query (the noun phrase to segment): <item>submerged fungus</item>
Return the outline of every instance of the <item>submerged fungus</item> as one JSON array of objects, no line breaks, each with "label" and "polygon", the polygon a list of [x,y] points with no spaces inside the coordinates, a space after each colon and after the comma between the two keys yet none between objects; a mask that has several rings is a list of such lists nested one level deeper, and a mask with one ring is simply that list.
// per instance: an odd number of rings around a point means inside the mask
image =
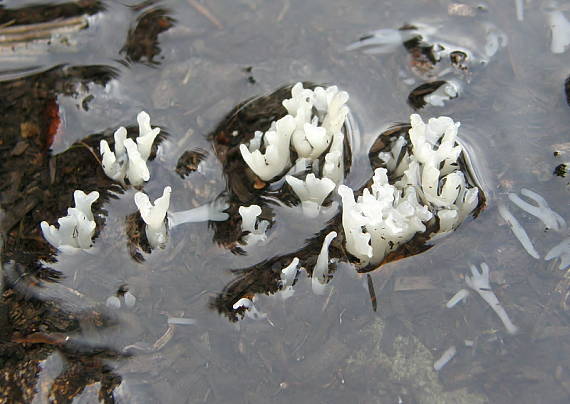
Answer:
[{"label": "submerged fungus", "polygon": [[467,285],[478,293],[489,305],[497,315],[502,322],[509,333],[510,334],[514,334],[518,331],[518,327],[513,324],[505,310],[492,290],[490,284],[490,271],[488,266],[484,261],[481,265],[481,272],[474,265],[470,264],[471,275],[465,278]]},{"label": "submerged fungus", "polygon": [[570,237],[565,239],[548,251],[545,257],[545,260],[551,260],[556,258],[560,258],[560,262],[559,269],[564,270],[570,268]]}]

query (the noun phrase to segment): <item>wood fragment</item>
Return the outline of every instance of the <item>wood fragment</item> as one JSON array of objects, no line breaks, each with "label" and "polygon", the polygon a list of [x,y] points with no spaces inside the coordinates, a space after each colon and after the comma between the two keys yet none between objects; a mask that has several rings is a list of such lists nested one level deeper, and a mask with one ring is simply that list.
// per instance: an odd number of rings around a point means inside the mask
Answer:
[{"label": "wood fragment", "polygon": [[64,343],[70,338],[64,334],[58,333],[48,333],[36,332],[23,337],[17,336],[13,337],[12,340],[13,342],[22,343],[30,343],[34,344],[37,343],[41,343],[53,345],[59,345]]},{"label": "wood fragment", "polygon": [[83,16],[50,22],[24,25],[11,26],[0,29],[0,46],[12,46],[16,43],[28,42],[39,39],[46,39],[55,34],[60,34],[80,31],[88,26],[87,21]]},{"label": "wood fragment", "polygon": [[407,277],[399,277],[395,279],[394,291],[400,291],[423,290],[432,290],[437,288],[433,283],[433,281],[430,277],[424,276],[409,276]]},{"label": "wood fragment", "polygon": [[88,145],[82,141],[81,141],[77,143],[88,149],[100,166],[102,166],[102,162],[94,151],[91,146]]}]

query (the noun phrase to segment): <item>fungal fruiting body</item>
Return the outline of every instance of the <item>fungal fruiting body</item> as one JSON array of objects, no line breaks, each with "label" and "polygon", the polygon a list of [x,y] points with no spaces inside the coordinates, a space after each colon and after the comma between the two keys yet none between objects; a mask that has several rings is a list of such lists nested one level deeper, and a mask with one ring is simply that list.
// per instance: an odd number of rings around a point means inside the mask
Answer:
[{"label": "fungal fruiting body", "polygon": [[123,184],[125,183],[125,178],[128,178],[130,185],[139,186],[150,179],[150,173],[146,164],[151,152],[152,146],[157,136],[160,132],[160,128],[152,128],[150,124],[150,116],[143,111],[138,114],[137,119],[139,126],[139,135],[136,139],[136,142],[127,138],[127,132],[125,128],[121,127],[114,132],[114,151],[111,151],[107,140],[101,140],[100,145],[100,152],[102,156],[102,166],[105,173],[108,177]]},{"label": "fungal fruiting body", "polygon": [[[286,180],[293,189],[300,200],[304,213],[312,218],[317,215],[321,205],[328,194],[344,180],[344,137],[343,128],[347,123],[349,110],[346,104],[349,98],[348,93],[341,91],[335,86],[328,87],[304,88],[300,81],[291,88],[291,98],[285,99],[282,103],[288,114],[272,123],[266,132],[256,131],[249,144],[240,144],[240,151],[243,159],[252,171],[263,181],[274,181],[290,170]],[[301,166],[311,169],[304,180],[292,175]],[[291,161],[290,156],[296,160]],[[282,183],[277,182],[281,187]]]},{"label": "fungal fruiting body", "polygon": [[410,148],[407,140],[402,136],[392,142],[390,149],[379,154],[380,159],[384,162],[385,167],[375,169],[372,186],[364,189],[362,195],[355,199],[353,189],[343,185],[339,186],[338,192],[342,199],[342,225],[344,230],[347,250],[359,260],[361,265],[379,264],[387,254],[412,239],[415,234],[425,232],[427,223],[436,217],[439,226],[435,236],[440,236],[454,230],[479,205],[479,189],[469,185],[458,161],[463,149],[456,139],[459,125],[447,117],[432,118],[425,124],[419,115],[415,114],[410,116],[411,126],[409,132]]},{"label": "fungal fruiting body", "polygon": [[168,208],[170,203],[171,187],[168,186],[164,188],[163,195],[155,200],[153,204],[150,201],[148,195],[142,192],[137,192],[134,197],[135,203],[140,213],[143,220],[146,224],[145,231],[149,244],[154,248],[165,246],[167,237],[167,227],[165,221]]},{"label": "fungal fruiting body", "polygon": [[58,219],[59,229],[43,220],[40,224],[44,238],[53,246],[58,249],[66,251],[71,251],[79,249],[88,250],[92,245],[92,239],[96,226],[91,209],[92,204],[99,198],[99,194],[96,190],[86,195],[82,190],[75,190],[74,195],[75,208],[68,208],[68,215]]}]

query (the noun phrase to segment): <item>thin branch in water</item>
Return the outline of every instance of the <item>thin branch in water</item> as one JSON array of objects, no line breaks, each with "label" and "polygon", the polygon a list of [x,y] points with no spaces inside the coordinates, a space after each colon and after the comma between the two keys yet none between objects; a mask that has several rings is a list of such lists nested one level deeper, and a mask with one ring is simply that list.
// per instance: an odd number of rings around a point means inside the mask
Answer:
[{"label": "thin branch in water", "polygon": [[189,4],[193,7],[201,14],[205,17],[213,24],[219,29],[223,29],[223,25],[222,24],[217,17],[216,17],[204,6],[197,1],[195,0],[187,0]]}]

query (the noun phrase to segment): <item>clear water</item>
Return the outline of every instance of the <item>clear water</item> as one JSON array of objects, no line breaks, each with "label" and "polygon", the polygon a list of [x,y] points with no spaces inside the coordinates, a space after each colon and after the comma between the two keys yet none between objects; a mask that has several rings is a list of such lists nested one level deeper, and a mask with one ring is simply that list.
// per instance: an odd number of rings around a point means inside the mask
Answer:
[{"label": "clear water", "polygon": [[[60,94],[56,99],[62,121],[51,152],[57,154],[90,135],[136,124],[135,116],[141,109],[150,113],[152,123],[169,134],[150,166],[152,177],[143,190],[155,199],[167,184],[173,187],[171,207],[176,212],[210,201],[225,189],[223,174],[207,136],[235,105],[253,96],[269,93],[281,86],[303,80],[334,84],[347,91],[361,136],[347,184],[358,186],[371,176],[366,152],[379,133],[395,122],[407,122],[413,110],[406,102],[413,76],[403,46],[390,54],[372,55],[344,49],[367,31],[421,23],[438,28],[438,38],[479,52],[485,44],[480,34],[490,23],[509,38],[485,66],[476,66],[460,97],[441,106],[421,109],[422,117],[446,115],[461,123],[460,135],[470,149],[488,198],[488,209],[425,253],[386,265],[370,274],[378,301],[378,311],[372,311],[366,276],[359,275],[349,264],[339,264],[325,296],[313,295],[308,278],[302,272],[292,299],[259,295],[255,304],[267,319],[231,322],[210,308],[210,301],[240,274],[234,271],[301,248],[307,238],[323,229],[327,220],[309,224],[297,218],[298,211],[281,209],[268,245],[240,257],[212,242],[213,230],[205,223],[187,224],[172,230],[167,248],[153,251],[141,264],[131,259],[123,229],[125,216],[135,212],[132,189],[106,204],[106,225],[95,242],[97,253],[62,256],[51,266],[66,275],[60,284],[83,293],[73,299],[51,285],[37,293],[43,299],[54,293],[61,308],[74,312],[94,304],[100,306],[124,284],[136,298],[136,306],[113,311],[117,324],[100,329],[82,325],[75,337],[121,351],[130,346],[131,358],[102,360],[123,382],[112,391],[116,402],[215,402],[412,403],[564,403],[570,396],[570,337],[567,276],[552,263],[528,256],[496,211],[497,203],[508,203],[507,194],[525,187],[542,194],[556,212],[569,219],[568,180],[552,175],[555,166],[570,159],[570,114],[562,86],[570,73],[568,53],[552,54],[544,3],[526,2],[523,22],[517,21],[514,2],[488,2],[472,16],[448,15],[448,1],[308,1],[210,0],[202,2],[171,0],[133,9],[134,2],[105,2],[106,9],[89,17],[87,29],[66,34],[68,39],[0,53],[2,81],[30,76],[62,64],[73,66],[108,66],[118,74],[105,85],[78,86],[74,96]],[[473,293],[465,304],[446,310],[445,302],[464,285],[467,264],[484,261],[492,268],[492,287],[521,332],[511,337],[488,306]],[[140,15],[158,7],[176,21],[158,36],[160,50],[154,64],[127,62],[121,48]],[[74,361],[55,350],[38,358],[35,402],[46,402],[51,382]],[[526,229],[541,256],[568,235],[545,230],[540,221],[509,205]],[[173,171],[183,151],[197,149],[209,152],[199,171],[182,179]],[[95,402],[101,380],[88,380],[75,402]],[[433,369],[433,362],[452,344],[459,353],[438,373]],[[168,327],[168,316],[193,318],[194,324]],[[23,2],[5,1],[4,8],[23,7]],[[420,283],[405,291],[404,281]],[[90,95],[88,110],[79,106]]]}]

